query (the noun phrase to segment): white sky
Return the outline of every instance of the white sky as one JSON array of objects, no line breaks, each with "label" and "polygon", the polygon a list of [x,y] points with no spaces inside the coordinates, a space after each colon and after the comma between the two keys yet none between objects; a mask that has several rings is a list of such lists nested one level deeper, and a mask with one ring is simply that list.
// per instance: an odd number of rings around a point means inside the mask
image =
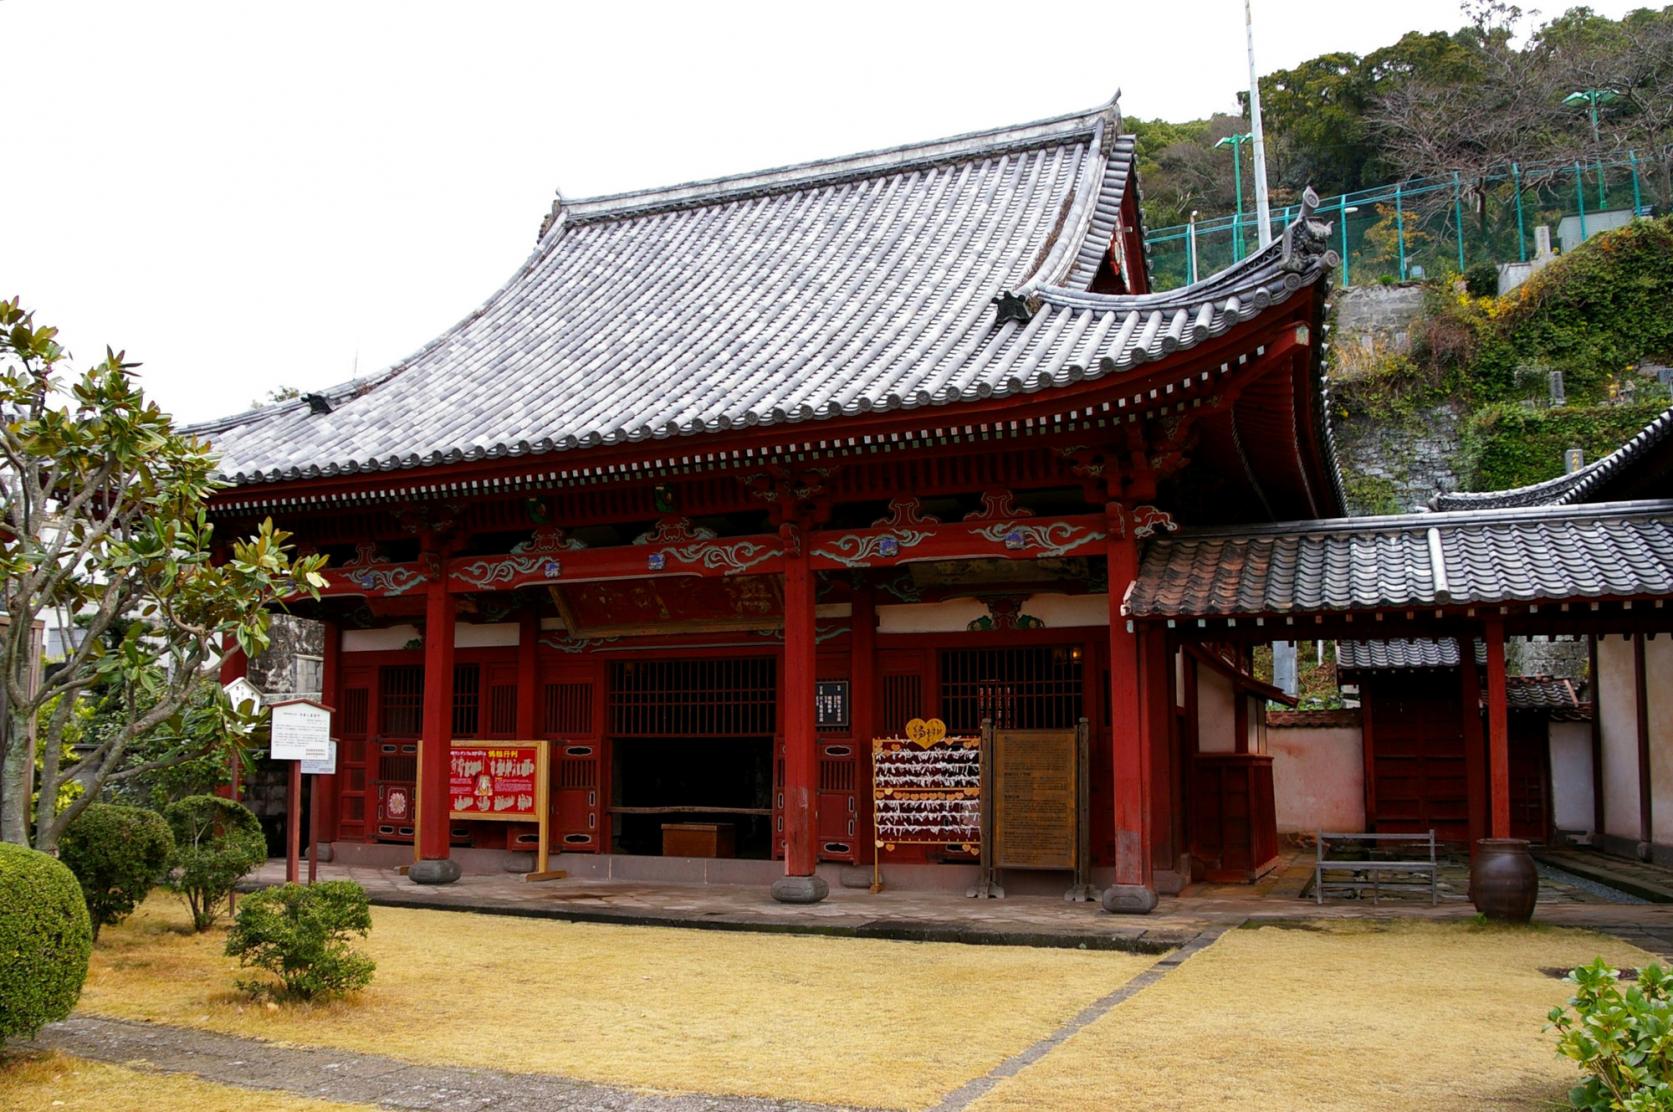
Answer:
[{"label": "white sky", "polygon": [[[1021,122],[1096,106],[1120,87],[1126,115],[1184,120],[1233,107],[1247,74],[1241,3],[1231,0],[1002,2],[632,3],[220,2],[0,0],[0,98],[9,124],[0,161],[0,296],[21,295],[41,323],[58,324],[79,368],[111,344],[140,362],[149,393],[186,421],[237,412],[278,384],[317,389],[389,365],[434,337],[490,295],[525,259],[556,188],[572,198],[673,183]],[[1410,29],[1449,30],[1463,23],[1455,0],[1256,1],[1257,51],[1263,73],[1336,49],[1368,53]],[[1592,8],[1613,17],[1639,4],[1594,0]]]}]

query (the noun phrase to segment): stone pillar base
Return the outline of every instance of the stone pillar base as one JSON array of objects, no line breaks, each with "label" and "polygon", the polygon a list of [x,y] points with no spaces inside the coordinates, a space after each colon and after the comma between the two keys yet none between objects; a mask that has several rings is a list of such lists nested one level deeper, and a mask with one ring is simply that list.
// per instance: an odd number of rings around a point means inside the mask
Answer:
[{"label": "stone pillar base", "polygon": [[1155,891],[1142,885],[1114,884],[1104,891],[1101,902],[1102,906],[1107,912],[1119,914],[1144,914],[1154,910],[1158,903],[1158,897]]},{"label": "stone pillar base", "polygon": [[828,884],[823,878],[816,876],[783,876],[774,881],[771,886],[771,896],[778,902],[790,904],[813,904],[821,901],[827,897],[829,890]]},{"label": "stone pillar base", "polygon": [[332,844],[328,842],[320,842],[317,847],[317,860],[321,863],[328,863],[333,861],[334,855]]},{"label": "stone pillar base", "polygon": [[427,885],[447,884],[456,881],[461,876],[461,868],[455,860],[448,859],[423,859],[415,862],[409,867],[408,876],[415,883]]}]

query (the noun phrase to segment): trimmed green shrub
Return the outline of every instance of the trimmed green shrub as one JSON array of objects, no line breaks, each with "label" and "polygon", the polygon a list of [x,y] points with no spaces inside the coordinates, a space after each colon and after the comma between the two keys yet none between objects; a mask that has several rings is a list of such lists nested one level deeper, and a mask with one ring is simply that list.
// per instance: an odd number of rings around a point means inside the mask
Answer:
[{"label": "trimmed green shrub", "polygon": [[167,822],[155,811],[127,805],[92,803],[67,827],[59,846],[60,859],[79,881],[91,921],[95,942],[103,925],[115,924],[127,917],[166,873],[175,843]]},{"label": "trimmed green shrub", "polygon": [[254,996],[306,1000],[342,995],[365,987],[372,979],[376,963],[350,946],[350,934],[366,935],[372,925],[366,892],[353,881],[338,880],[309,885],[287,884],[262,890],[243,899],[227,939],[225,953],[239,958],[241,965],[257,967],[275,975],[280,981],[239,980],[239,987]]},{"label": "trimmed green shrub", "polygon": [[184,798],[166,807],[163,814],[173,834],[176,847],[171,857],[169,887],[183,896],[191,912],[195,930],[207,931],[219,917],[237,881],[266,860],[266,842],[258,819],[249,809],[234,801],[208,794]]},{"label": "trimmed green shrub", "polygon": [[92,929],[75,877],[64,865],[47,855],[12,843],[0,843],[0,1044],[12,1036],[32,1037],[44,1025],[67,1017],[77,1001],[86,976],[92,944]]},{"label": "trimmed green shrub", "polygon": [[1498,269],[1493,263],[1479,263],[1469,267],[1465,272],[1464,277],[1465,288],[1470,296],[1480,298],[1498,296]]},{"label": "trimmed green shrub", "polygon": [[1599,959],[1571,971],[1565,980],[1575,988],[1567,1007],[1552,1008],[1547,1029],[1558,1031],[1558,1053],[1575,1061],[1589,1077],[1568,1094],[1571,1107],[1602,1112],[1617,1110],[1636,1112],[1673,1108],[1673,1001],[1668,1000],[1673,975],[1656,964],[1648,965],[1623,993],[1616,971]]}]

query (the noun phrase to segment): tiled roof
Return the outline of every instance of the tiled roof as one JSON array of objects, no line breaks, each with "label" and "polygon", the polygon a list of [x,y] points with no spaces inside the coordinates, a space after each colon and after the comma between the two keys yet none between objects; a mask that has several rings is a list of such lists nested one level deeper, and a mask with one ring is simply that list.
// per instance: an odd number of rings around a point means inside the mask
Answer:
[{"label": "tiled roof", "polygon": [[1646,457],[1652,448],[1664,442],[1673,441],[1673,406],[1654,419],[1617,450],[1571,473],[1530,485],[1501,491],[1440,493],[1431,498],[1431,505],[1438,511],[1584,503],[1596,497],[1600,490]]},{"label": "tiled roof", "polygon": [[1339,641],[1336,646],[1338,668],[1343,671],[1444,668],[1456,668],[1460,661],[1457,641],[1452,638],[1412,638],[1360,641]]},{"label": "tiled roof", "polygon": [[1305,711],[1291,710],[1282,711],[1266,710],[1266,723],[1269,728],[1282,729],[1359,727],[1361,723],[1361,711],[1354,709],[1334,709]]},{"label": "tiled roof", "polygon": [[1151,541],[1126,604],[1127,613],[1136,618],[1208,618],[1364,611],[1386,608],[1673,595],[1673,500],[1280,523],[1256,528],[1186,531]]},{"label": "tiled roof", "polygon": [[[508,284],[445,335],[383,374],[299,401],[197,426],[221,456],[221,471],[237,485],[559,452],[1026,394],[1120,372],[1209,338],[1314,284],[1334,266],[1322,225],[1299,221],[1291,235],[1194,287],[1160,294],[1117,296],[1085,293],[1132,175],[1133,148],[1114,106],[1034,124],[724,180],[559,205],[534,254]],[[1017,311],[995,314],[1000,294]]]},{"label": "tiled roof", "polygon": [[1566,678],[1543,675],[1507,676],[1506,699],[1508,710],[1545,711],[1565,720],[1583,720],[1580,713],[1582,706],[1571,681]]}]

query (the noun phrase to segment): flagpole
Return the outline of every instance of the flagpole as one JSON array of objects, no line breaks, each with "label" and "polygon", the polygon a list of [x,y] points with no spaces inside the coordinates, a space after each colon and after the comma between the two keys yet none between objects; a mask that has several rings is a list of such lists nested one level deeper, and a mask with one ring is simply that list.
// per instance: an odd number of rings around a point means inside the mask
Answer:
[{"label": "flagpole", "polygon": [[1246,30],[1248,49],[1251,129],[1253,138],[1254,185],[1260,246],[1264,248],[1272,241],[1259,90],[1253,42],[1251,0],[1245,0]]}]

